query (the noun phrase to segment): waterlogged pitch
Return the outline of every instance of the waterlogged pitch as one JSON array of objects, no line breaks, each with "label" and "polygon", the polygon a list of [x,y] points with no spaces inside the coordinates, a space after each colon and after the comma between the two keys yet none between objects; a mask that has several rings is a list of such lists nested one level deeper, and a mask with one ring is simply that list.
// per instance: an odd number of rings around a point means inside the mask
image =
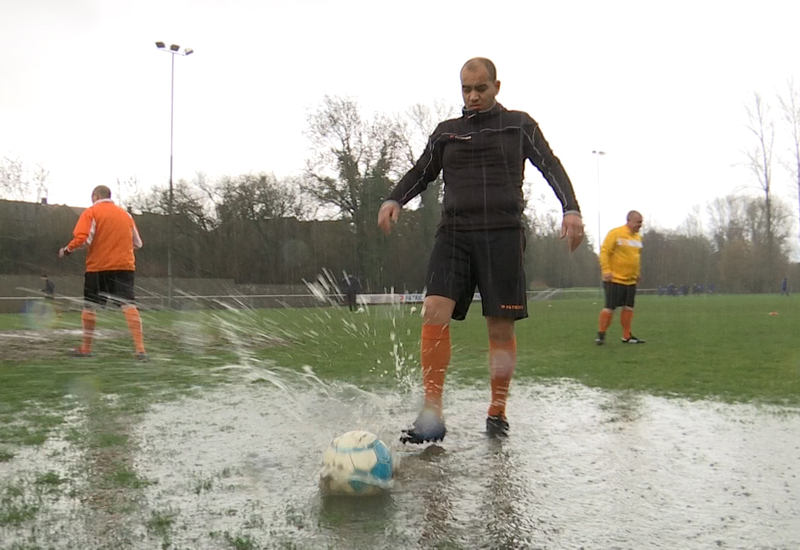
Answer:
[{"label": "waterlogged pitch", "polygon": [[[643,297],[637,304],[635,332],[649,343],[633,347],[618,344],[619,325],[612,326],[606,347],[593,344],[598,307],[595,299],[531,302],[531,318],[517,325],[519,363],[509,402],[510,438],[490,441],[482,434],[489,394],[484,321],[476,312],[453,328],[453,359],[444,396],[448,434],[443,444],[417,448],[399,445],[397,438],[417,414],[421,398],[418,355],[419,313],[408,307],[372,307],[358,314],[328,307],[320,309],[165,313],[143,313],[150,364],[135,363],[123,317],[103,313],[93,359],[66,359],[63,353],[81,337],[77,313],[34,326],[25,315],[0,317],[0,548],[326,548],[731,547],[793,548],[800,546],[800,484],[793,474],[800,393],[799,313],[789,299],[765,296]],[[321,457],[332,441],[350,429],[373,433],[389,447],[393,460],[393,486],[378,497],[323,497],[318,486]]]}]

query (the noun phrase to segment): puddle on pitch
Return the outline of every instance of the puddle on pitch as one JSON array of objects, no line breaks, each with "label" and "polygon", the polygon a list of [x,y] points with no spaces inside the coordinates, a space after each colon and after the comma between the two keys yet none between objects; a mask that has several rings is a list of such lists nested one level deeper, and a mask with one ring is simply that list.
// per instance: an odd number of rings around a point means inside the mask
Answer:
[{"label": "puddle on pitch", "polygon": [[[153,408],[133,431],[139,447],[133,463],[140,477],[158,482],[144,489],[147,509],[172,518],[166,539],[177,548],[274,547],[323,548],[391,548],[432,547],[463,548],[617,548],[800,547],[799,415],[796,410],[736,406],[597,391],[568,382],[549,385],[515,386],[510,409],[512,436],[503,441],[488,440],[482,432],[487,396],[484,390],[448,388],[448,434],[445,444],[421,449],[399,446],[396,434],[415,416],[416,399],[395,394],[382,396],[345,386],[327,386],[303,376],[288,389],[252,382]],[[398,464],[395,489],[382,497],[321,499],[316,486],[322,450],[334,436],[357,427],[375,432],[393,447]]]},{"label": "puddle on pitch", "polygon": [[[0,463],[0,479],[6,486],[0,511],[17,513],[38,509],[34,520],[0,525],[0,549],[25,544],[56,548],[672,548],[800,548],[799,410],[701,402],[595,390],[567,381],[545,385],[515,385],[509,409],[512,435],[504,441],[489,440],[482,434],[489,389],[447,387],[447,439],[441,446],[404,447],[396,442],[400,430],[415,417],[418,392],[377,394],[350,386],[322,383],[311,372],[291,373],[258,362],[224,368],[243,380],[189,398],[155,405],[124,430],[130,442],[125,457],[109,456],[104,449],[78,452],[52,438],[40,452],[23,449],[13,461]],[[358,428],[373,431],[393,448],[397,465],[395,488],[381,497],[321,498],[316,484],[322,451],[334,436]],[[135,487],[113,492],[92,481],[92,472],[102,472],[106,462],[124,471]],[[69,480],[55,496],[36,482],[48,470]],[[27,475],[26,493],[9,500],[9,487]],[[68,487],[75,487],[77,496],[70,499]]]}]

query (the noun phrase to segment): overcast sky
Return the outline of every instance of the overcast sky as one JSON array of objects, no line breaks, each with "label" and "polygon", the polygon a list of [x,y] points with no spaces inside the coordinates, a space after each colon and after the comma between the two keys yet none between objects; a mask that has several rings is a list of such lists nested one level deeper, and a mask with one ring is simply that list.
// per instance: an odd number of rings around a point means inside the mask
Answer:
[{"label": "overcast sky", "polygon": [[[794,74],[799,84],[798,39],[800,1],[748,1],[626,2],[604,1],[404,1],[136,0],[0,0],[0,153],[45,166],[51,173],[50,202],[87,206],[91,187],[136,175],[144,186],[167,184],[169,171],[170,55],[156,49],[155,40],[193,48],[194,55],[176,59],[175,94],[174,178],[190,178],[199,170],[212,177],[264,171],[281,176],[299,172],[307,153],[303,132],[307,113],[327,94],[356,96],[367,114],[402,112],[415,103],[460,102],[459,68],[472,55],[493,58],[503,87],[497,99],[508,108],[527,111],[535,118],[572,179],[590,234],[597,235],[599,201],[602,233],[624,222],[624,214],[633,207],[643,212],[646,225],[676,228],[694,204],[704,209],[709,200],[741,190],[756,182],[741,164],[749,144],[744,106],[758,90],[771,102],[779,131],[779,109],[773,97]],[[797,213],[797,189],[775,159],[775,188]],[[553,194],[530,164],[526,175],[538,192]],[[608,152],[600,161],[598,194],[597,158],[591,150]],[[786,144],[778,140],[775,153],[782,153]]]}]

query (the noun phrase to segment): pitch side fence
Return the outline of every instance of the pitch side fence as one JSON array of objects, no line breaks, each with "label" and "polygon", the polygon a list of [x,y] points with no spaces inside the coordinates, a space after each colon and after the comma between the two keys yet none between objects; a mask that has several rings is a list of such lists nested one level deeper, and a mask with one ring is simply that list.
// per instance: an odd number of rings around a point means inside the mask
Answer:
[{"label": "pitch side fence", "polygon": [[[184,293],[172,295],[172,308],[176,310],[288,308],[327,307],[342,305],[345,297],[339,293],[317,292],[310,291],[306,293],[262,294],[208,294],[200,295]],[[34,289],[17,289],[18,296],[0,296],[0,313],[22,313],[29,311],[44,300],[42,293]],[[379,294],[362,294],[358,296],[358,302],[361,307],[384,305],[420,304],[425,297],[422,293],[389,293]],[[601,298],[599,289],[546,289],[527,292],[529,301],[542,301],[588,298]],[[168,309],[168,297],[160,293],[137,292],[137,303],[142,309],[153,310]],[[83,302],[82,295],[62,295],[56,294],[56,301],[63,310],[81,310]],[[639,289],[638,294],[658,294],[658,289]],[[476,293],[474,300],[480,302],[480,294]]]}]

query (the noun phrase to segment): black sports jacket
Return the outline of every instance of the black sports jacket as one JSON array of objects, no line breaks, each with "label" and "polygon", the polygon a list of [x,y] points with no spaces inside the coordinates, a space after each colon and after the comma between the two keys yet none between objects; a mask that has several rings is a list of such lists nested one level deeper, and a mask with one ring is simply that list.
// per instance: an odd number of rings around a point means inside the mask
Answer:
[{"label": "black sports jacket", "polygon": [[426,149],[414,166],[398,183],[387,198],[404,205],[421,192],[443,171],[444,188],[443,215],[439,226],[440,230],[477,230],[521,227],[524,202],[522,186],[526,158],[543,174],[560,201],[564,212],[580,212],[571,182],[559,160],[554,154],[535,121],[525,112],[507,110],[497,102],[491,109],[481,112],[465,111],[460,118],[447,120],[439,124],[429,139]]}]

